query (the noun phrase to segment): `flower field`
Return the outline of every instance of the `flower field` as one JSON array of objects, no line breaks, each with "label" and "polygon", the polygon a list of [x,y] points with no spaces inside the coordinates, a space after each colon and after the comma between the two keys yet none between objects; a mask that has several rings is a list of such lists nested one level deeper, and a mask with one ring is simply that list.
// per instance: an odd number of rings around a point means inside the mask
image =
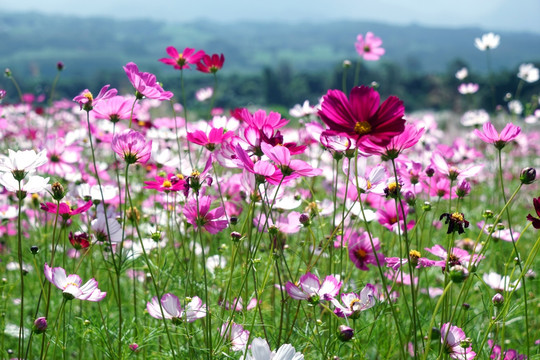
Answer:
[{"label": "flower field", "polygon": [[[377,89],[386,85],[361,82],[362,63],[377,60],[385,54],[382,40],[371,32],[357,37],[358,61],[344,63],[342,89],[329,89],[315,106],[303,99],[287,115],[253,106],[226,110],[214,106],[227,54],[206,54],[203,50],[168,48],[155,59],[178,76],[178,90],[164,88],[155,76],[131,62],[122,68],[133,87],[132,94],[120,94],[113,84],[103,84],[101,89],[83,89],[71,99],[57,99],[53,93],[64,66],[61,62],[50,92],[39,100],[19,88],[16,75],[6,68],[5,75],[13,85],[0,90],[0,222],[1,315],[0,352],[3,359],[333,359],[540,359],[539,251],[540,247],[540,193],[535,170],[540,164],[540,98],[521,98],[523,88],[538,81],[540,71],[532,64],[523,64],[518,72],[519,85],[488,109],[469,108],[451,125],[435,113],[407,114],[407,104],[395,96],[381,98]],[[203,105],[196,111],[186,107],[185,76],[188,71],[207,73],[212,87],[201,89],[196,96]],[[491,32],[471,42],[489,62],[501,40]],[[472,104],[479,85],[468,81],[468,68],[455,73],[465,104]],[[349,71],[354,73],[354,84],[347,83]],[[6,93],[20,101],[7,101]]]}]

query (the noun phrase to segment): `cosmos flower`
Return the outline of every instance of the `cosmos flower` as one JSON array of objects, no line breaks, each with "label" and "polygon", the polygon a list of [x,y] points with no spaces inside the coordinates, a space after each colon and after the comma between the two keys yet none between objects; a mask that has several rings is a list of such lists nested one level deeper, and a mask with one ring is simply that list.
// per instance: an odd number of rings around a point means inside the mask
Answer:
[{"label": "cosmos flower", "polygon": [[221,55],[215,54],[211,55],[205,54],[202,58],[196,65],[198,71],[205,73],[215,73],[223,67],[224,61],[224,54],[219,54]]},{"label": "cosmos flower", "polygon": [[45,149],[37,153],[33,150],[14,151],[8,148],[8,156],[0,155],[0,172],[11,172],[16,180],[22,180],[26,175],[26,174],[34,172],[37,168],[48,162],[47,152]]},{"label": "cosmos flower", "polygon": [[[150,316],[151,316],[157,319],[171,319],[174,324],[178,324],[184,321],[191,323],[198,319],[206,317],[207,312],[206,305],[203,305],[202,300],[196,296],[185,301],[189,301],[184,309],[181,305],[180,301],[177,296],[170,293],[166,293],[161,297],[161,308],[157,296],[154,296],[147,304],[146,308]],[[162,315],[161,309],[163,309],[163,315]]]},{"label": "cosmos flower", "polygon": [[246,330],[239,324],[233,322],[229,322],[223,324],[221,328],[221,336],[225,338],[229,341],[231,345],[231,349],[234,351],[243,351],[247,345],[247,342],[249,338],[250,332]]},{"label": "cosmos flower", "polygon": [[492,144],[498,149],[502,149],[505,145],[516,138],[521,132],[521,128],[517,126],[512,123],[508,123],[501,132],[500,135],[497,131],[491,122],[487,122],[483,124],[483,131],[476,129],[472,132],[477,136],[483,141],[487,143]]},{"label": "cosmos flower", "polygon": [[129,80],[135,89],[137,98],[142,98],[143,96],[150,99],[165,100],[170,100],[173,96],[173,92],[165,91],[163,89],[157,81],[156,76],[150,73],[144,72],[140,72],[136,64],[132,62],[130,62],[123,67]]},{"label": "cosmos flower", "polygon": [[481,38],[475,38],[475,42],[474,43],[475,47],[481,51],[484,51],[497,48],[499,46],[500,40],[500,36],[490,32],[490,33],[483,34]]},{"label": "cosmos flower", "polygon": [[476,357],[476,353],[472,349],[470,345],[470,339],[468,339],[462,329],[449,323],[444,323],[441,328],[441,343],[446,353],[449,354],[452,359],[465,360],[471,360]]},{"label": "cosmos flower", "polygon": [[81,214],[91,208],[93,204],[91,200],[89,200],[83,205],[73,210],[69,203],[63,202],[58,204],[49,202],[43,203],[41,205],[41,209],[49,213],[55,214],[58,213],[62,218],[66,220],[70,218],[75,215]]},{"label": "cosmos flower", "polygon": [[47,280],[63,291],[63,295],[66,300],[70,300],[75,299],[92,301],[96,302],[105,299],[106,293],[98,289],[98,282],[93,278],[81,286],[82,282],[81,278],[75,274],[71,274],[67,277],[65,270],[60,267],[50,268],[46,262],[44,268],[44,273]]},{"label": "cosmos flower", "polygon": [[195,52],[195,49],[189,48],[185,48],[180,54],[174,46],[170,46],[166,48],[167,54],[172,58],[162,58],[158,60],[161,62],[172,66],[176,69],[189,69],[191,64],[195,64],[199,62],[205,54],[202,50]]},{"label": "cosmos flower", "polygon": [[170,192],[174,192],[181,191],[185,190],[186,182],[181,174],[175,174],[169,173],[166,177],[158,176],[155,177],[155,181],[144,181],[145,186],[142,188],[149,189],[153,189],[158,191],[167,193]]},{"label": "cosmos flower", "polygon": [[115,96],[100,102],[95,105],[93,109],[93,114],[95,118],[100,119],[107,119],[114,123],[118,122],[120,120],[125,120],[130,119],[131,115],[131,110],[133,106],[133,100],[126,99],[122,96]]},{"label": "cosmos flower", "polygon": [[348,247],[349,257],[356,267],[364,271],[369,271],[368,264],[377,266],[377,256],[380,264],[384,264],[384,254],[376,254],[376,251],[380,249],[380,243],[378,238],[372,238],[373,248],[367,232],[358,233],[354,231],[348,239]]},{"label": "cosmos flower", "polygon": [[117,90],[113,88],[114,89],[109,89],[110,85],[105,85],[100,91],[97,97],[94,98],[91,92],[87,89],[83,90],[79,95],[73,98],[73,101],[77,102],[80,106],[80,110],[91,111],[95,105],[97,105],[100,101],[108,99],[113,97],[117,95]]},{"label": "cosmos flower", "polygon": [[540,73],[539,69],[534,66],[534,64],[528,63],[524,63],[526,64],[521,64],[519,67],[519,71],[517,77],[528,83],[532,83],[538,81],[540,77]]},{"label": "cosmos flower", "polygon": [[[531,221],[534,228],[536,229],[540,229],[540,219],[535,217],[530,214],[527,215],[527,220]],[[533,199],[533,203],[535,210],[537,216],[540,217],[540,197]]]},{"label": "cosmos flower", "polygon": [[229,139],[235,135],[232,131],[227,131],[222,128],[211,128],[208,134],[201,130],[197,130],[193,132],[187,132],[187,140],[192,143],[206,147],[208,150],[213,151],[220,147],[221,145]]},{"label": "cosmos flower", "polygon": [[301,353],[296,351],[291,344],[285,344],[281,345],[277,351],[271,351],[267,341],[261,338],[254,338],[251,344],[250,348],[246,357],[241,357],[240,360],[303,360],[305,356]]},{"label": "cosmos flower", "polygon": [[387,145],[393,137],[402,133],[405,129],[404,110],[403,102],[392,95],[379,106],[380,100],[379,93],[370,87],[362,86],[352,88],[348,99],[341,90],[329,90],[323,98],[321,109],[318,113],[322,120],[329,128],[331,132],[345,134],[356,141],[356,145],[362,150],[362,140],[367,139],[372,143],[381,146]]},{"label": "cosmos flower", "polygon": [[4,173],[0,175],[0,184],[5,187],[6,191],[17,192],[20,190],[27,193],[36,193],[44,191],[48,187],[49,183],[49,178],[44,178],[40,176],[36,175],[32,175],[27,178],[20,181],[20,184],[15,178],[12,173]]},{"label": "cosmos flower", "polygon": [[490,287],[498,292],[505,292],[519,289],[521,287],[521,283],[519,279],[513,282],[510,282],[510,276],[501,276],[500,274],[493,272],[484,273],[482,277],[483,281]]},{"label": "cosmos flower", "polygon": [[300,277],[298,285],[288,281],[285,287],[290,297],[296,300],[308,300],[310,303],[315,304],[322,300],[330,301],[336,297],[342,285],[342,282],[338,281],[333,275],[327,275],[322,284],[316,275],[308,272],[308,273]]},{"label": "cosmos flower", "polygon": [[371,308],[376,305],[376,300],[378,297],[377,290],[373,284],[366,284],[359,294],[353,293],[341,293],[341,303],[334,299],[332,302],[336,308],[335,307],[334,313],[340,317],[346,317],[356,319],[359,317],[361,312]]},{"label": "cosmos flower", "polygon": [[383,41],[378,37],[377,37],[371,32],[367,32],[365,37],[361,34],[357,35],[357,40],[355,44],[356,49],[358,53],[364,60],[369,61],[375,61],[379,59],[385,53],[385,49],[381,47]]},{"label": "cosmos flower", "polygon": [[463,95],[472,94],[476,93],[479,89],[479,85],[475,83],[461,83],[458,88],[458,92]]},{"label": "cosmos flower", "polygon": [[147,142],[144,136],[135,130],[127,129],[119,134],[115,134],[112,140],[112,149],[128,164],[136,164],[134,163],[144,164],[148,161],[151,155],[152,145],[152,141]]},{"label": "cosmos flower", "polygon": [[424,249],[434,255],[438,256],[441,260],[433,262],[433,266],[437,266],[443,268],[446,266],[446,261],[448,261],[448,266],[451,267],[457,265],[468,266],[471,261],[475,264],[480,260],[485,256],[476,254],[471,255],[465,250],[458,248],[454,247],[448,252],[445,248],[440,245],[435,245],[431,248],[426,248]]},{"label": "cosmos flower", "polygon": [[183,212],[188,222],[196,229],[202,227],[211,234],[216,234],[220,232],[228,226],[228,221],[223,218],[225,215],[225,211],[223,207],[218,207],[210,211],[210,206],[212,201],[210,197],[206,196],[201,196],[198,200],[198,204],[199,208],[197,210],[197,199],[192,197],[185,206]]}]

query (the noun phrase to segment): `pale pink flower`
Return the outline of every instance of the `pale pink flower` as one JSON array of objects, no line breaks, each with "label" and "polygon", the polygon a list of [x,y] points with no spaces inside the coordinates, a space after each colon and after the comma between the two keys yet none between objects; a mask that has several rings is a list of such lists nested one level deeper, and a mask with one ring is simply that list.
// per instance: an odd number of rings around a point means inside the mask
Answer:
[{"label": "pale pink flower", "polygon": [[470,339],[468,339],[462,329],[449,323],[444,323],[441,328],[441,344],[443,344],[444,351],[449,354],[452,359],[465,360],[471,360],[476,357],[476,353],[472,349],[471,345],[463,347],[466,341],[470,343]]},{"label": "pale pink flower", "polygon": [[[191,323],[198,319],[206,317],[207,312],[206,305],[203,304],[201,299],[196,296],[190,299],[184,309],[181,305],[178,297],[170,293],[165,293],[161,299],[161,308],[156,295],[147,304],[147,310],[149,315],[157,319],[171,319],[174,324],[179,324],[182,320]],[[163,314],[161,311],[162,308]]]},{"label": "pale pink flower", "polygon": [[515,139],[521,132],[521,128],[517,126],[512,123],[508,123],[501,132],[500,135],[497,131],[491,122],[488,122],[483,124],[483,131],[475,129],[473,133],[477,136],[483,141],[487,143],[493,144],[499,150],[503,148],[506,144]]},{"label": "pale pink flower", "polygon": [[50,268],[46,262],[44,268],[44,273],[47,280],[63,291],[63,295],[66,300],[70,300],[75,299],[92,301],[96,302],[105,299],[106,293],[98,289],[98,282],[93,278],[81,286],[82,282],[81,278],[75,274],[71,274],[67,277],[65,270],[60,267]]},{"label": "pale pink flower", "polygon": [[321,300],[330,301],[336,297],[343,283],[339,281],[333,276],[331,275],[326,276],[325,280],[321,283],[317,276],[308,272],[308,273],[300,277],[298,285],[288,281],[285,288],[290,297],[297,300],[307,300],[311,303],[317,303]]},{"label": "pale pink flower", "polygon": [[475,83],[461,83],[458,88],[458,92],[463,95],[476,93],[479,89],[479,85]]},{"label": "pale pink flower", "polygon": [[73,101],[77,102],[80,106],[81,110],[89,111],[93,109],[93,107],[97,104],[102,100],[108,99],[117,95],[117,89],[109,89],[110,85],[105,85],[100,91],[97,97],[94,98],[91,92],[87,89],[83,90],[79,95],[73,98]]},{"label": "pale pink flower", "polygon": [[373,285],[368,283],[360,292],[359,294],[353,293],[341,293],[341,303],[334,299],[333,303],[336,308],[333,313],[340,317],[346,317],[356,319],[359,317],[361,312],[369,309],[375,305],[378,297],[377,290]]},{"label": "pale pink flower", "polygon": [[366,32],[365,38],[361,33],[357,37],[357,41],[355,44],[356,49],[358,53],[364,60],[369,61],[375,61],[379,59],[385,53],[385,49],[381,47],[383,41],[378,37],[377,37],[371,32]]},{"label": "pale pink flower", "polygon": [[250,332],[246,330],[239,324],[231,322],[229,323],[224,323],[221,328],[221,336],[227,339],[231,344],[231,349],[234,351],[244,351],[245,347],[247,346],[247,342],[249,338]]}]

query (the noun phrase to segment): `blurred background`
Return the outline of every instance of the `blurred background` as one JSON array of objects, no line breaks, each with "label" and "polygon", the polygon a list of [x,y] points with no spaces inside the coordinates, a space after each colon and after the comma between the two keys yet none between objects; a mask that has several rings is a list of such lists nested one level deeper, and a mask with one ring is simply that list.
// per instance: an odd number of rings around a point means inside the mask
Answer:
[{"label": "blurred background", "polygon": [[[475,48],[474,39],[490,31],[501,36],[500,46],[489,52],[497,103],[503,103],[507,91],[515,91],[520,80],[516,77],[520,63],[531,63],[540,68],[540,0],[487,0],[440,2],[418,0],[406,2],[395,0],[371,1],[337,1],[307,0],[260,2],[239,0],[195,2],[156,0],[150,2],[97,0],[84,3],[65,0],[31,1],[25,0],[0,2],[0,69],[9,68],[25,93],[47,94],[57,71],[56,65],[59,60],[65,65],[57,90],[58,96],[72,98],[85,88],[96,92],[106,83],[126,93],[133,92],[121,67],[130,61],[138,63],[140,70],[155,73],[165,89],[179,93],[180,76],[178,71],[159,62],[158,58],[167,57],[165,48],[172,45],[181,51],[187,47],[225,55],[225,66],[218,74],[219,82],[216,106],[227,108],[253,105],[270,107],[284,112],[295,104],[308,100],[313,104],[331,88],[342,88],[343,62],[349,59],[353,64],[347,75],[348,88],[352,87],[354,68],[360,58],[354,47],[357,35],[370,31],[382,39],[386,54],[378,61],[361,63],[359,84],[379,83],[382,96],[396,95],[404,100],[407,111],[424,109],[461,111],[467,108],[492,107],[486,53]],[[195,91],[202,87],[213,86],[213,77],[191,69],[184,73],[188,102],[196,105]],[[464,100],[457,88],[462,81],[481,84],[473,102]],[[7,101],[17,101],[11,80],[1,76],[0,87],[8,91]],[[525,100],[540,92],[537,82],[523,86],[521,94]],[[454,74],[465,66],[470,76],[460,82]]]}]

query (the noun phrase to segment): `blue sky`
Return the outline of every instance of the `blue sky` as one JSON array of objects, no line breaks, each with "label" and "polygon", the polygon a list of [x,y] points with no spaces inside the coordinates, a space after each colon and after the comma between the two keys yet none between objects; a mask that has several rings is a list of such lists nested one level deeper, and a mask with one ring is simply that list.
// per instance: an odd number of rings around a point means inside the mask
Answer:
[{"label": "blue sky", "polygon": [[251,0],[204,0],[200,1],[168,0],[153,0],[149,1],[131,0],[94,0],[90,1],[56,0],[39,1],[35,0],[1,0],[0,11],[36,11],[56,14],[86,16],[106,16],[125,19],[146,18],[185,22],[201,19],[232,21],[242,20],[299,22],[306,21],[316,22],[342,19],[375,21],[396,24],[415,24],[442,27],[479,27],[491,31],[523,31],[540,33],[540,0],[373,0],[267,0],[263,1]]}]

